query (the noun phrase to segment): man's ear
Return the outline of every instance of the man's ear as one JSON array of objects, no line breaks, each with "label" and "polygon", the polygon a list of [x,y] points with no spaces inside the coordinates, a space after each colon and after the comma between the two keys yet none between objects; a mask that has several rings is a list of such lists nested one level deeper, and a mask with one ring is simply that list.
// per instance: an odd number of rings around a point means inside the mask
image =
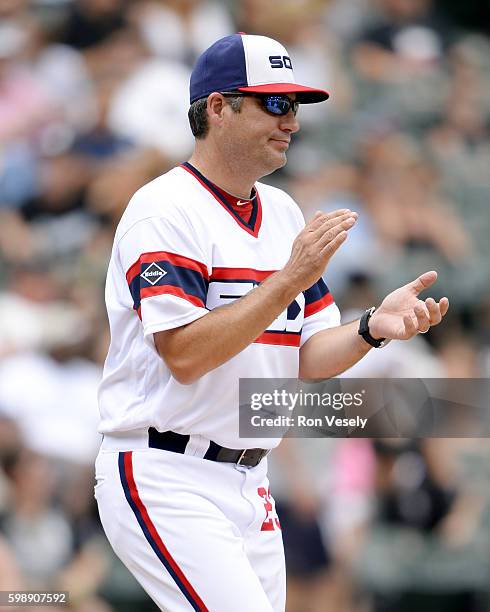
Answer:
[{"label": "man's ear", "polygon": [[223,120],[226,103],[224,98],[219,92],[214,92],[208,96],[207,103],[207,110],[209,123],[215,125],[220,125]]}]

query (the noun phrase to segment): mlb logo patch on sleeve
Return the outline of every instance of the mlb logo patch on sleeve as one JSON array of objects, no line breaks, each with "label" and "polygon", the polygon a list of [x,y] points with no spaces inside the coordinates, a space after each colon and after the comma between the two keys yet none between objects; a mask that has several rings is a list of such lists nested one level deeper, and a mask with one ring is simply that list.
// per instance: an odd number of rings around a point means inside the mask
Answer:
[{"label": "mlb logo patch on sleeve", "polygon": [[168,273],[163,269],[159,265],[155,263],[151,263],[140,275],[143,279],[151,285],[154,285],[160,281]]}]

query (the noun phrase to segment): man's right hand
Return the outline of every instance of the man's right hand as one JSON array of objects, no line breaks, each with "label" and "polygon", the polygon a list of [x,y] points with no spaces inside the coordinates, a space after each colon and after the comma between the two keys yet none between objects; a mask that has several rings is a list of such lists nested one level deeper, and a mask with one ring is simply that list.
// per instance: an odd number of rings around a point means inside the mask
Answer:
[{"label": "man's right hand", "polygon": [[291,278],[291,283],[298,289],[298,293],[309,288],[320,278],[331,258],[346,239],[348,231],[353,227],[359,215],[347,209],[340,209],[328,214],[318,211],[298,235],[293,243],[291,255],[282,272]]}]

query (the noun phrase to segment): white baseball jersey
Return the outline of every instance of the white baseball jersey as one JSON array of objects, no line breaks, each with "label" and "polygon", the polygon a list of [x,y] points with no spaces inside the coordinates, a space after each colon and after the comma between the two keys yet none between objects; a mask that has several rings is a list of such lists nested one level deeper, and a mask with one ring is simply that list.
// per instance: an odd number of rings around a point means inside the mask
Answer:
[{"label": "white baseball jersey", "polygon": [[238,387],[240,378],[298,377],[299,347],[317,332],[340,323],[339,311],[322,279],[298,296],[254,342],[230,360],[189,385],[180,385],[156,351],[152,334],[190,323],[208,314],[210,310],[238,299],[285,265],[290,255],[293,241],[305,223],[297,205],[285,191],[257,182],[253,211],[249,223],[245,223],[210,182],[189,164],[183,164],[142,187],[131,200],[117,228],[107,279],[106,300],[111,332],[111,342],[99,394],[99,402],[102,419],[100,429],[104,434],[153,427],[160,431],[169,431],[201,437],[230,448],[271,448],[279,444],[277,439],[243,439],[238,436]]}]

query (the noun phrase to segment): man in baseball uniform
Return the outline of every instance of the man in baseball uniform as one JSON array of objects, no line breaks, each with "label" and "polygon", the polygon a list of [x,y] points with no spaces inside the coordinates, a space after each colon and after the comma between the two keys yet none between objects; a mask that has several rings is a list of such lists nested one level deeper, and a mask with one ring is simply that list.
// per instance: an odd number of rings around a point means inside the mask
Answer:
[{"label": "man in baseball uniform", "polygon": [[280,525],[267,478],[267,454],[278,439],[245,439],[238,436],[238,386],[240,378],[281,377],[330,378],[350,367],[385,339],[407,339],[442,321],[449,301],[419,300],[418,293],[434,283],[437,273],[429,272],[387,296],[378,309],[369,309],[360,321],[340,326],[339,311],[321,276],[332,255],[341,246],[358,215],[347,209],[316,215],[305,225],[299,208],[287,193],[257,181],[285,164],[288,146],[299,125],[296,114],[300,105],[327,100],[327,92],[296,83],[292,60],[283,45],[269,38],[238,33],[215,42],[198,60],[191,76],[189,120],[197,143],[191,159],[141,188],[131,200],[117,228],[106,284],[106,300],[111,332],[111,342],[99,395],[103,441],[96,465],[96,496],[102,523],[113,549],[161,609],[170,611],[257,612],[285,610],[285,566]]}]

